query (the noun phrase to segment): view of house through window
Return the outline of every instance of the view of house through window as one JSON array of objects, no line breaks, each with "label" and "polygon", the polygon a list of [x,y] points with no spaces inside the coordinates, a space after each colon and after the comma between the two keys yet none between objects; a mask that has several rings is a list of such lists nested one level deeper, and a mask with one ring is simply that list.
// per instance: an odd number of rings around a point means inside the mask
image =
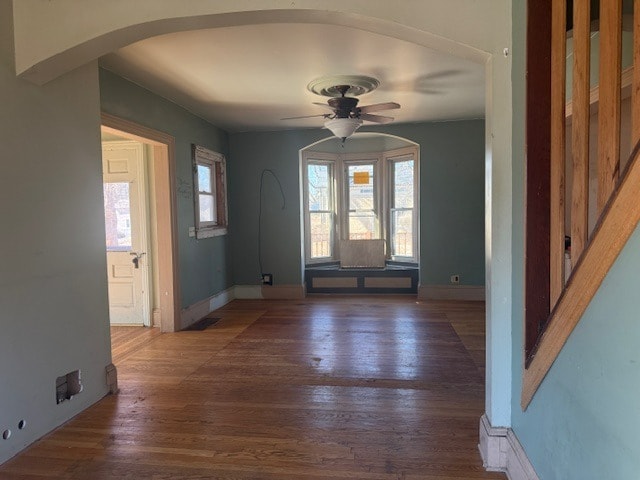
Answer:
[{"label": "view of house through window", "polygon": [[103,183],[105,215],[106,237],[106,246],[108,251],[126,251],[131,250],[132,243],[131,236],[131,218],[130,205],[129,182]]},{"label": "view of house through window", "polygon": [[339,261],[338,240],[361,240],[382,239],[386,241],[387,259],[412,263],[418,262],[417,230],[417,147],[410,147],[385,152],[360,154],[337,154],[303,151],[305,255],[307,264]]},{"label": "view of house through window", "polygon": [[379,213],[376,202],[376,196],[374,180],[376,176],[374,172],[376,165],[372,163],[354,164],[347,165],[347,171],[348,219],[348,238],[352,240],[371,239],[380,238],[378,229]]}]

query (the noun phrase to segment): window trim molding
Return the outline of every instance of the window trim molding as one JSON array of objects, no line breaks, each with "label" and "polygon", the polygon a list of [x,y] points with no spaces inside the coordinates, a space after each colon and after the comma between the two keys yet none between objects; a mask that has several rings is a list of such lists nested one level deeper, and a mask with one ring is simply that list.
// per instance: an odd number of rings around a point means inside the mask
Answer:
[{"label": "window trim molding", "polygon": [[[194,202],[194,211],[195,233],[196,239],[202,239],[225,235],[228,233],[228,207],[227,190],[226,159],[224,155],[201,146],[192,143],[193,192]],[[216,210],[216,220],[212,222],[201,222],[199,217],[200,207],[200,194],[198,174],[198,165],[208,165],[211,169],[211,177],[212,195],[215,201],[214,206]],[[221,222],[219,219],[219,206],[221,200],[223,203],[222,212],[224,217]],[[220,168],[220,172],[217,171],[217,164]],[[221,179],[217,180],[219,174]]]}]

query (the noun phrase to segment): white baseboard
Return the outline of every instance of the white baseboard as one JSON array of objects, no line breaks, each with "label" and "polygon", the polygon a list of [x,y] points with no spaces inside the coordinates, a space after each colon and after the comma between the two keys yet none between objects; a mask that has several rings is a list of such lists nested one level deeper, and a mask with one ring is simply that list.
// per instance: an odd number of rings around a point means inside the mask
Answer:
[{"label": "white baseboard", "polygon": [[264,298],[273,299],[300,299],[305,297],[306,293],[304,285],[280,285],[274,286],[252,285],[236,285],[221,292],[197,302],[182,310],[181,315],[181,329],[186,328],[215,310],[235,299],[260,299]]},{"label": "white baseboard", "polygon": [[234,298],[239,299],[262,299],[262,285],[234,285]]},{"label": "white baseboard", "polygon": [[418,300],[450,300],[473,301],[485,301],[485,286],[461,285],[420,285],[418,288]]},{"label": "white baseboard", "polygon": [[305,285],[262,285],[262,297],[266,299],[302,299],[306,297]]},{"label": "white baseboard", "polygon": [[221,307],[235,298],[234,293],[234,287],[231,287],[189,306],[181,311],[181,329],[186,328],[207,315],[214,310]]},{"label": "white baseboard", "polygon": [[233,286],[209,298],[209,307],[210,311],[212,311],[222,307],[231,301],[235,298],[235,290]]},{"label": "white baseboard", "polygon": [[509,480],[539,480],[539,479],[523,448],[515,434],[510,428],[498,427],[492,427],[486,415],[483,415],[480,420],[480,439],[479,448],[485,469],[489,471],[496,471],[505,472]]}]

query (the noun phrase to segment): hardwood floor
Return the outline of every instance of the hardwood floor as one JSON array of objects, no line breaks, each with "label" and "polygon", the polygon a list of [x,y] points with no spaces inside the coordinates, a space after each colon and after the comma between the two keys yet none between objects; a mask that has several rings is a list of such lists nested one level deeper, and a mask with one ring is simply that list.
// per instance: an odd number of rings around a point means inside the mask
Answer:
[{"label": "hardwood floor", "polygon": [[112,326],[110,328],[111,335],[112,355],[112,362],[116,365],[120,365],[123,360],[135,352],[158,335],[160,335],[160,328],[133,326]]},{"label": "hardwood floor", "polygon": [[8,480],[56,478],[79,479],[266,479],[289,480],[368,479],[439,480],[504,479],[505,475],[483,471],[477,447],[479,419],[484,409],[484,304],[469,302],[421,303],[410,297],[331,297],[289,301],[236,300],[211,315],[222,319],[209,329],[152,336],[118,362],[120,393],[104,399],[0,467],[0,478]]}]

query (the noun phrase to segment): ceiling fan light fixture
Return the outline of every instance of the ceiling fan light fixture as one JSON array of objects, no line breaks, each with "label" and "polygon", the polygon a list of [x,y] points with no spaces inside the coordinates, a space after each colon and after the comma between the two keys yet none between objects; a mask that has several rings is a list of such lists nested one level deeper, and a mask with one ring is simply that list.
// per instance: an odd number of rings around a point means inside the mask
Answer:
[{"label": "ceiling fan light fixture", "polygon": [[349,137],[362,125],[363,121],[357,118],[335,118],[325,122],[324,126],[332,132],[336,137],[344,139]]}]

